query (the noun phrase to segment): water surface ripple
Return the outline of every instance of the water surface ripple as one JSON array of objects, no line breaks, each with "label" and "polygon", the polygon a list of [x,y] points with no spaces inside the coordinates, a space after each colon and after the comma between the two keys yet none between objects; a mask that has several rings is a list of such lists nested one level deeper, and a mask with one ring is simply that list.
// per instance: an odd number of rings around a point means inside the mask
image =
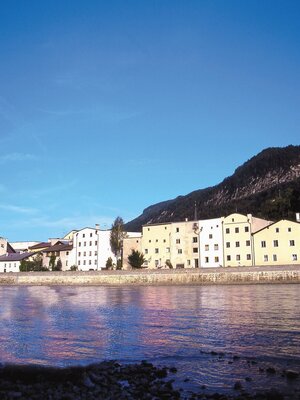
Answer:
[{"label": "water surface ripple", "polygon": [[[3,363],[29,363],[60,366],[91,363],[105,359],[117,359],[124,362],[133,362],[146,359],[160,365],[175,365],[178,369],[178,380],[191,379],[186,385],[194,388],[206,384],[208,390],[228,390],[232,388],[232,382],[241,379],[245,388],[260,389],[271,386],[297,391],[300,382],[288,382],[280,373],[286,368],[299,370],[300,360],[300,311],[299,284],[282,285],[202,286],[80,287],[0,287],[1,310],[0,315],[1,340],[0,345],[0,358]],[[268,366],[275,367],[276,374],[264,373]],[[251,384],[245,381],[245,376],[252,379]]]}]

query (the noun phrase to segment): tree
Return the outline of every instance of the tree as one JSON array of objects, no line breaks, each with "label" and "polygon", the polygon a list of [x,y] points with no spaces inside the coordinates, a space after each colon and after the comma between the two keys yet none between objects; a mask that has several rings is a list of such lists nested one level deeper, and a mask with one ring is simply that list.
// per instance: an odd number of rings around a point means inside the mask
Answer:
[{"label": "tree", "polygon": [[111,227],[110,242],[111,249],[113,253],[116,257],[117,258],[117,262],[122,259],[122,255],[123,239],[127,237],[127,235],[125,231],[124,230],[124,223],[122,218],[118,216],[115,220]]},{"label": "tree", "polygon": [[76,265],[72,265],[70,268],[71,271],[77,271],[78,270],[78,266]]},{"label": "tree", "polygon": [[144,263],[147,260],[144,258],[144,254],[136,250],[132,249],[132,252],[128,257],[129,264],[133,267],[131,268],[141,268]]},{"label": "tree", "polygon": [[42,271],[43,269],[43,258],[42,253],[41,255],[40,253],[36,255],[33,259],[33,264],[34,262],[33,269],[35,271]]},{"label": "tree", "polygon": [[165,262],[166,266],[170,269],[173,269],[173,266],[170,260],[166,260],[166,264]]},{"label": "tree", "polygon": [[113,261],[111,257],[109,257],[106,262],[106,269],[110,270],[113,269]]},{"label": "tree", "polygon": [[62,269],[62,263],[60,258],[58,258],[56,265],[54,268],[55,271],[61,271]]},{"label": "tree", "polygon": [[51,271],[55,270],[55,264],[56,266],[55,260],[56,262],[56,257],[53,253],[50,257],[49,264],[49,269],[53,270]]}]

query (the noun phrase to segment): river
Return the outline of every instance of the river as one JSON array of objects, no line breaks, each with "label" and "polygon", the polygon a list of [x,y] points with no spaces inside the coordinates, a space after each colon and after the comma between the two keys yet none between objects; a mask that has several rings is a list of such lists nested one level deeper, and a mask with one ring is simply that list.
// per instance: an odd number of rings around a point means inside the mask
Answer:
[{"label": "river", "polygon": [[281,375],[284,369],[300,370],[300,286],[296,284],[263,285],[185,286],[78,287],[58,286],[0,286],[0,332],[0,359],[2,363],[37,364],[60,366],[86,364],[107,359],[114,359],[124,362],[134,362],[146,359],[158,365],[176,366],[178,370],[176,376],[177,382],[184,383],[186,390],[201,388],[207,391],[231,392],[234,382],[239,380],[245,389],[253,391],[273,387],[292,393],[299,392],[299,378],[292,381]]}]

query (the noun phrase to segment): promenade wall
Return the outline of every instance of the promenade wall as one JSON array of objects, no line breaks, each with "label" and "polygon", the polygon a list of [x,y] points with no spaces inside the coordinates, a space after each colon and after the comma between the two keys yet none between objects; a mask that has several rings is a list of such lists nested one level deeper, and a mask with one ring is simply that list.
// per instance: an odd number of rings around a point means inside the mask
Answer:
[{"label": "promenade wall", "polygon": [[17,273],[4,273],[0,274],[0,285],[110,285],[114,286],[119,285],[171,285],[194,284],[198,285],[211,284],[248,284],[271,283],[300,283],[300,265],[294,266],[259,267],[219,268],[172,270],[148,270],[114,271],[64,272],[39,272]]}]

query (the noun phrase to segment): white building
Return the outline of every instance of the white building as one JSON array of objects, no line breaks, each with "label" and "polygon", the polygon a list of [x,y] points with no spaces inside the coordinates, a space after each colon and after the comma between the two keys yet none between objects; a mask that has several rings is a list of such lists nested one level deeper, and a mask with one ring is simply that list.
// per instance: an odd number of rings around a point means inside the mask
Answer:
[{"label": "white building", "polygon": [[0,273],[11,272],[19,272],[20,270],[20,265],[22,260],[32,260],[32,257],[37,253],[30,253],[27,252],[23,253],[11,253],[4,255],[0,256]]},{"label": "white building", "polygon": [[94,270],[100,270],[106,267],[106,261],[110,256],[115,264],[116,260],[115,257],[111,250],[110,245],[110,231],[106,230],[100,230],[96,225],[96,228],[91,228],[87,227],[77,231],[73,237],[73,246],[75,253],[75,265],[77,265],[79,270],[83,271]]},{"label": "white building", "polygon": [[217,267],[224,266],[223,253],[223,234],[222,230],[223,218],[214,218],[216,219],[199,220],[199,231],[200,253],[200,266],[205,268],[206,267]]}]

